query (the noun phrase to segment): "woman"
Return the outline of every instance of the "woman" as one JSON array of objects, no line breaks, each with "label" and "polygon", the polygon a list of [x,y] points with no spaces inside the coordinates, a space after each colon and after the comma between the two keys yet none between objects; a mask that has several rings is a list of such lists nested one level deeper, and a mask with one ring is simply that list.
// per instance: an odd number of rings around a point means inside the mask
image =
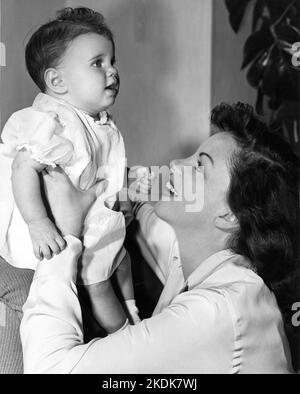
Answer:
[{"label": "woman", "polygon": [[[61,255],[55,256],[51,262],[40,262],[24,310],[21,332],[24,355],[25,372],[80,373],[292,373],[289,349],[285,335],[282,318],[274,293],[270,289],[276,289],[295,269],[297,241],[298,184],[298,163],[287,145],[254,116],[251,107],[238,104],[233,106],[221,105],[214,109],[212,115],[212,135],[202,144],[193,156],[183,161],[172,164],[174,170],[180,172],[183,166],[193,170],[184,180],[185,187],[190,187],[197,171],[204,166],[204,206],[200,212],[187,212],[187,202],[170,196],[169,188],[164,191],[170,199],[156,203],[155,213],[174,228],[178,242],[185,287],[175,294],[160,312],[134,326],[126,325],[113,334],[84,345],[81,312],[74,281],[76,274],[76,264],[83,248],[79,239],[84,217],[92,198],[74,190],[62,173],[45,174],[45,181],[58,226],[66,236],[68,247]],[[165,276],[172,275],[172,267],[162,267]],[[54,190],[53,185],[59,181],[62,187]]]}]

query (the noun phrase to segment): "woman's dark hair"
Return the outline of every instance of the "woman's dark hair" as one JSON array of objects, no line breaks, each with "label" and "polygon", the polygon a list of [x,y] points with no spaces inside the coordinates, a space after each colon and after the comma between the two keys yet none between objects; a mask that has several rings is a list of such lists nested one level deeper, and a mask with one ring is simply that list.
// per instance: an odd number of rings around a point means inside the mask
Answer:
[{"label": "woman's dark hair", "polygon": [[249,105],[238,103],[233,105],[221,104],[213,109],[211,117],[211,124],[217,128],[217,132],[227,132],[231,134],[237,143],[237,148],[230,161],[231,180],[227,197],[229,206],[239,222],[239,229],[234,233],[229,242],[229,246],[234,252],[246,256],[254,265],[258,273],[269,287],[277,294],[284,288],[284,284],[290,281],[291,277],[298,281],[295,285],[299,287],[299,278],[298,273],[299,259],[299,158],[295,155],[290,146],[281,136],[273,131],[254,114],[253,108]]},{"label": "woman's dark hair", "polygon": [[55,19],[41,26],[31,37],[26,46],[25,56],[27,69],[30,75],[42,92],[46,90],[44,78],[44,71],[48,68],[57,66],[68,46],[75,38],[83,34],[92,33],[96,33],[107,38],[114,44],[113,34],[106,24],[103,15],[88,8],[80,7],[75,8],[67,7],[57,12]]}]

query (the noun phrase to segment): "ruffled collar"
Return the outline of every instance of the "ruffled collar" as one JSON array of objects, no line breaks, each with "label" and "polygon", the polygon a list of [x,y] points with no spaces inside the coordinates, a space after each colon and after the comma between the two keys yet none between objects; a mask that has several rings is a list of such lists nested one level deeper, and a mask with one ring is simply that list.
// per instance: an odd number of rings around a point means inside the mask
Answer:
[{"label": "ruffled collar", "polygon": [[75,109],[77,113],[79,113],[85,117],[89,122],[89,123],[93,123],[99,126],[106,126],[104,125],[110,126],[114,126],[113,119],[111,113],[105,110],[99,112],[98,116],[96,117],[91,116],[91,115],[84,111],[76,108],[73,109]]},{"label": "ruffled collar", "polygon": [[100,111],[98,115],[98,120],[97,118],[93,118],[95,123],[99,125],[103,125],[110,124],[111,120],[112,122],[112,117],[111,113],[105,110],[101,111]]},{"label": "ruffled collar", "polygon": [[113,124],[113,119],[111,113],[106,110],[100,111],[97,117],[93,117],[88,113],[74,106],[66,101],[62,99],[57,98],[44,93],[40,92],[36,97],[34,101],[35,104],[38,104],[40,102],[47,102],[47,100],[54,101],[72,109],[78,114],[78,113],[82,115],[87,118],[90,122],[91,123],[95,122],[94,123],[101,126],[106,125],[112,126]]}]

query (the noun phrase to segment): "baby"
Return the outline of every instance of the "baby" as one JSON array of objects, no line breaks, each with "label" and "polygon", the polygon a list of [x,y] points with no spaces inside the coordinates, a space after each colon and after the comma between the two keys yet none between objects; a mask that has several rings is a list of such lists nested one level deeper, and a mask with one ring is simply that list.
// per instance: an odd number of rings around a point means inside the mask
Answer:
[{"label": "baby", "polygon": [[[3,129],[0,155],[1,167],[0,213],[2,219],[0,227],[0,255],[15,267],[36,269],[37,259],[50,259],[52,255],[60,253],[66,246],[43,196],[42,179],[43,171],[48,171],[57,166],[63,169],[75,186],[84,191],[99,185],[97,189],[97,199],[87,215],[83,230],[83,243],[89,252],[84,252],[78,268],[79,274],[77,280],[86,287],[95,318],[109,334],[124,325],[124,314],[113,290],[110,278],[115,271],[125,303],[125,309],[135,323],[139,320],[134,300],[130,262],[123,245],[125,234],[125,223],[123,213],[113,209],[117,201],[117,194],[122,189],[125,170],[125,150],[122,136],[107,111],[114,103],[119,90],[119,76],[115,64],[115,47],[112,33],[105,23],[102,15],[87,8],[66,8],[57,13],[57,18],[42,26],[33,34],[26,47],[26,65],[30,75],[41,91],[35,99],[31,107],[20,110],[12,115]],[[90,263],[97,259],[96,268]]]}]

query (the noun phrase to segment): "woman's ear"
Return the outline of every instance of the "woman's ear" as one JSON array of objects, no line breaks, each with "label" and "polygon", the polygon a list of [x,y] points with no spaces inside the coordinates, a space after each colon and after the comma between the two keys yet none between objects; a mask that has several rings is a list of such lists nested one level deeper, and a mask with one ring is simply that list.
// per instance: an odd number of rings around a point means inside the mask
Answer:
[{"label": "woman's ear", "polygon": [[229,211],[227,213],[216,216],[215,221],[215,226],[219,229],[225,232],[230,232],[230,233],[237,229],[240,226],[236,217],[233,213]]},{"label": "woman's ear", "polygon": [[44,78],[46,85],[48,89],[49,90],[57,94],[61,95],[67,93],[67,88],[61,75],[59,71],[54,68],[50,68],[46,70],[44,74]]}]

